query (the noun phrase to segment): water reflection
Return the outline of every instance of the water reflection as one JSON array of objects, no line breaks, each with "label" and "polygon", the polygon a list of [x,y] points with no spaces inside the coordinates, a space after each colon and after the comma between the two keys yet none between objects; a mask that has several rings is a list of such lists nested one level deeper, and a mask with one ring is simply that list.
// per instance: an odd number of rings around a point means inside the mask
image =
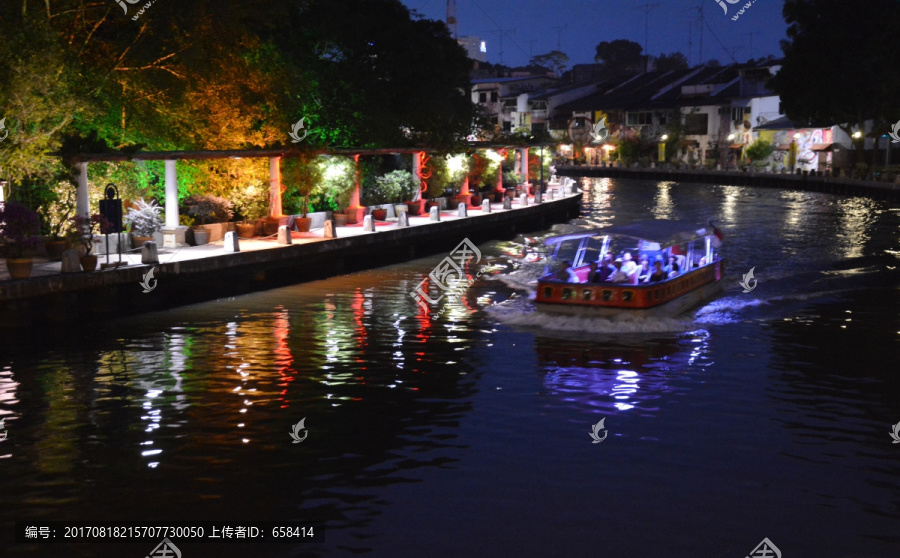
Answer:
[{"label": "water reflection", "polygon": [[632,342],[611,340],[596,342],[538,336],[535,343],[538,359],[544,373],[544,385],[563,402],[587,409],[601,409],[607,411],[625,411],[636,409],[642,412],[652,412],[658,410],[655,402],[674,389],[670,384],[673,377],[690,370],[709,365],[709,333],[703,329],[677,337],[650,338]]}]

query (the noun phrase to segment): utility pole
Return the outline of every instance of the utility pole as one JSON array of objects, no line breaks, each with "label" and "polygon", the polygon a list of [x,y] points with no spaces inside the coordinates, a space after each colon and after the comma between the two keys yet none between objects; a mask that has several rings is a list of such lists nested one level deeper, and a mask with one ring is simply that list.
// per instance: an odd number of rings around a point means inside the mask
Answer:
[{"label": "utility pole", "polygon": [[533,46],[535,42],[538,42],[535,40],[530,40],[528,41],[529,45],[529,59],[531,59],[534,57],[533,52]]},{"label": "utility pole", "polygon": [[451,31],[453,35],[454,39],[458,40],[458,25],[456,7],[456,0],[447,0],[447,10],[446,23],[448,27]]},{"label": "utility pole", "polygon": [[645,12],[645,40],[644,44],[645,64],[645,71],[647,71],[650,53],[649,52],[648,45],[649,15],[650,11],[660,6],[660,3],[649,3],[649,2],[636,7]]},{"label": "utility pole", "polygon": [[498,35],[499,43],[499,52],[498,50],[499,58],[499,64],[502,65],[503,63],[503,40],[504,36],[508,36],[515,33],[515,29],[508,30],[500,29],[491,32]]},{"label": "utility pole", "polygon": [[557,48],[558,51],[561,51],[561,33],[563,30],[567,30],[567,25],[564,25],[560,26],[554,26],[550,28],[553,29],[557,30],[558,35]]},{"label": "utility pole", "polygon": [[734,54],[739,50],[743,49],[743,47],[741,46],[736,46],[729,49],[725,49],[726,51],[729,55],[733,63],[736,63],[736,58],[735,60]]},{"label": "utility pole", "polygon": [[749,36],[750,38],[749,42],[750,48],[750,55],[749,53],[750,58],[754,58],[755,52],[753,48],[753,36],[756,35],[760,35],[761,33],[757,31],[758,32],[755,32],[745,33],[744,36]]}]

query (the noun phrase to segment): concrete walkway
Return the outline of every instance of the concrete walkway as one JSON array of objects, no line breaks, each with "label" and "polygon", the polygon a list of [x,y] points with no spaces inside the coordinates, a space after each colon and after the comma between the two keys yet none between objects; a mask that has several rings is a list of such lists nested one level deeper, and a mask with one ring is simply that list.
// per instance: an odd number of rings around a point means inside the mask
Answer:
[{"label": "concrete walkway", "polygon": [[[186,246],[173,249],[159,249],[159,262],[163,264],[221,256],[225,254],[222,240],[205,245],[199,246]],[[335,228],[338,238],[343,238],[373,234],[398,229],[397,218],[386,221],[375,221],[375,232],[364,231],[362,223]],[[288,245],[278,244],[275,235],[271,237],[257,237],[250,239],[240,239],[240,251],[247,252],[284,248]],[[31,278],[60,274],[61,262],[51,262],[44,258],[35,258],[32,271]],[[306,233],[292,232],[292,244],[303,244],[336,240],[323,238],[323,229],[319,228]],[[476,219],[482,215],[483,211],[481,207],[470,207],[466,218],[458,217],[458,209],[440,211],[441,221],[453,221],[461,219]],[[421,216],[409,216],[409,227],[427,226],[432,223],[428,214]],[[141,255],[140,250],[122,254],[122,261],[132,265],[141,265]],[[518,198],[512,201],[512,210],[504,210],[501,203],[491,203],[491,213],[499,213],[513,211],[522,207]],[[0,281],[11,281],[4,258],[0,259]],[[548,188],[553,191],[554,199],[569,197],[575,194],[563,194],[563,189],[556,184]],[[101,265],[107,262],[107,255],[99,255],[97,269],[94,274],[116,269],[101,270]],[[119,256],[113,252],[109,257],[109,262],[119,262]],[[533,196],[528,199],[528,205],[534,205]]]}]

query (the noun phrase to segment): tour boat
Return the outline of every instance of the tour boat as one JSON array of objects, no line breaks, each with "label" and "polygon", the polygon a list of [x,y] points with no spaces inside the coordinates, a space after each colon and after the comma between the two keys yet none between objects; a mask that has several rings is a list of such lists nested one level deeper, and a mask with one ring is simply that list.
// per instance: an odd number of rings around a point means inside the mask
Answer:
[{"label": "tour boat", "polygon": [[[724,263],[714,249],[720,245],[722,235],[714,225],[699,226],[683,221],[651,220],[549,238],[544,241],[552,250],[550,261],[559,265],[574,248],[574,255],[567,258],[579,282],[559,280],[552,265],[548,265],[538,283],[535,301],[538,310],[547,312],[608,317],[622,315],[673,317],[710,299],[723,287]],[[673,255],[681,269],[659,282],[635,282],[636,278],[626,283],[586,283],[590,261],[600,261],[605,254],[610,254],[613,260],[628,251],[639,268],[642,254],[648,257],[651,272],[657,255],[662,256],[665,265]]]}]

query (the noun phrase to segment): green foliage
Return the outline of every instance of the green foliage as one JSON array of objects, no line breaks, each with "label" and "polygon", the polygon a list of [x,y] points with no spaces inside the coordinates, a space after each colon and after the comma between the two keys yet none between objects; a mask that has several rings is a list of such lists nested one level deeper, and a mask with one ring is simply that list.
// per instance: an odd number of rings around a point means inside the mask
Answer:
[{"label": "green foliage", "polygon": [[267,215],[269,200],[269,191],[261,182],[255,181],[242,188],[238,187],[234,189],[231,198],[233,201],[236,211],[244,221],[251,221],[263,218]]},{"label": "green foliage", "polygon": [[596,46],[595,62],[601,63],[607,75],[614,76],[637,73],[643,70],[645,58],[643,54],[643,47],[639,44],[629,40],[620,39],[609,42],[603,41]]},{"label": "green foliage", "polygon": [[37,246],[39,242],[40,223],[37,213],[19,202],[9,201],[0,205],[0,236],[7,258],[20,258],[27,257]]},{"label": "green foliage", "polygon": [[529,66],[534,65],[549,68],[560,74],[564,71],[570,60],[566,54],[558,50],[554,50],[545,54],[534,56],[529,62]]},{"label": "green foliage", "polygon": [[397,204],[411,200],[415,193],[418,186],[418,182],[409,171],[401,170],[396,170],[376,178],[374,186],[369,194],[370,197],[362,204],[366,206],[387,204],[392,203]]},{"label": "green foliage", "polygon": [[768,142],[760,139],[755,141],[744,149],[744,155],[753,162],[764,161],[774,152],[775,146]]},{"label": "green foliage", "polygon": [[352,158],[337,157],[321,157],[316,161],[321,174],[321,179],[318,186],[313,195],[320,194],[327,198],[331,197],[341,209],[349,206],[351,196],[356,184],[356,166]]}]

